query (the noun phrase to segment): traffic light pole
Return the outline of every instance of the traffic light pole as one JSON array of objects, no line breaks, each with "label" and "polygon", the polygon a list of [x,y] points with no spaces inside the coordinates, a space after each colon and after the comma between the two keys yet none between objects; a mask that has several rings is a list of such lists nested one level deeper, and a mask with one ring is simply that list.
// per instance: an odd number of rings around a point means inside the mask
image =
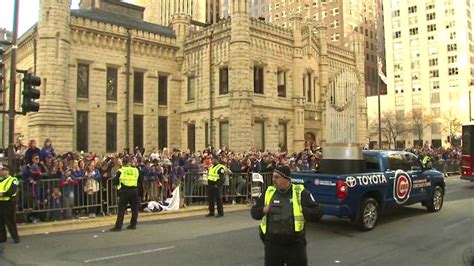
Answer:
[{"label": "traffic light pole", "polygon": [[10,80],[9,85],[9,135],[8,158],[8,165],[12,170],[14,159],[14,138],[15,130],[14,132],[15,118],[15,102],[16,70],[17,44],[18,22],[19,4],[19,0],[15,0],[14,6],[13,27],[12,37],[11,56]]}]

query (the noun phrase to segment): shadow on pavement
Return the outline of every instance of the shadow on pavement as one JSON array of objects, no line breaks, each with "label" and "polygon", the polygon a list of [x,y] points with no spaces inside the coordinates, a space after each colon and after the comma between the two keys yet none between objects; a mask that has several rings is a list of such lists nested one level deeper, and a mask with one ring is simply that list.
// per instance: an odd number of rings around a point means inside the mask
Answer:
[{"label": "shadow on pavement", "polygon": [[[357,237],[353,234],[361,233],[365,233],[360,231],[353,225],[349,219],[343,219],[335,217],[329,216],[323,216],[322,220],[316,223],[309,223],[309,227],[316,228],[325,231],[330,231],[336,234],[348,237]],[[400,207],[402,208],[390,209],[385,211],[380,214],[379,219],[377,223],[377,227],[396,222],[404,219],[417,217],[423,215],[427,215],[431,214],[424,208],[408,207]]]}]

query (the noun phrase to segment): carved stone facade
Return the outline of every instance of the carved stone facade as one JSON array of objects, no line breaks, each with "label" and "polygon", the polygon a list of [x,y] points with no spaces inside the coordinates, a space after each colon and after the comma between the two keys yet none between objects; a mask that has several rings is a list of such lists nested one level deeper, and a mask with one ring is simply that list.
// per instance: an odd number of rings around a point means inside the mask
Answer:
[{"label": "carved stone facade", "polygon": [[[39,24],[21,38],[19,47],[18,68],[33,71],[42,78],[40,112],[16,118],[16,132],[28,139],[34,138],[41,142],[49,136],[59,151],[80,150],[83,146],[87,150],[103,153],[138,146],[148,149],[155,147],[179,147],[183,149],[202,150],[208,145],[217,147],[225,145],[234,150],[241,151],[256,147],[273,151],[283,150],[298,151],[304,148],[305,140],[314,140],[318,145],[325,142],[323,131],[325,125],[326,91],[331,80],[343,71],[356,72],[361,80],[356,93],[359,143],[366,143],[366,109],[363,79],[363,53],[353,53],[326,44],[325,27],[319,27],[317,36],[302,21],[301,15],[292,14],[293,28],[286,29],[249,17],[246,0],[233,0],[231,17],[197,31],[192,29],[190,16],[185,14],[173,14],[170,28],[141,21],[129,20],[110,11],[92,7],[86,9],[70,10],[70,0],[41,0]],[[165,104],[159,88],[167,83]],[[106,92],[115,87],[117,92],[115,98]],[[116,137],[116,145],[109,146],[111,135]],[[166,138],[160,140],[160,135],[166,131]],[[113,5],[114,0],[103,0]]]}]

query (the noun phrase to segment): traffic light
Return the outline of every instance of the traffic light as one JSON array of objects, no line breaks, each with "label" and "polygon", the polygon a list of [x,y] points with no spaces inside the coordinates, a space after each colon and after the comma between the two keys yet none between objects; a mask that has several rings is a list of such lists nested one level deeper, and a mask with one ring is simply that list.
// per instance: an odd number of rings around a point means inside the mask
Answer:
[{"label": "traffic light", "polygon": [[24,83],[23,89],[22,96],[23,94],[22,109],[23,113],[34,112],[38,112],[40,107],[40,103],[35,101],[35,100],[40,98],[40,90],[33,88],[41,85],[41,81],[40,77],[35,76],[32,74],[27,72],[24,74],[23,81],[23,85]]}]

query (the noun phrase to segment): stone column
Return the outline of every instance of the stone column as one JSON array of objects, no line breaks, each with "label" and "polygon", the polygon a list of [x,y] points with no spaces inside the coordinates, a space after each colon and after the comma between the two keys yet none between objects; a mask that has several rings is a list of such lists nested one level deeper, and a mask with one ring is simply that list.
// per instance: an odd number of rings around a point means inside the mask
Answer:
[{"label": "stone column", "polygon": [[176,34],[176,42],[180,49],[176,54],[176,57],[179,64],[181,64],[183,60],[184,52],[183,54],[184,45],[186,38],[186,37],[189,32],[190,25],[191,21],[191,16],[187,14],[183,13],[179,13],[172,15],[171,21],[171,25],[174,30]]},{"label": "stone column", "polygon": [[252,115],[249,111],[252,107],[253,85],[253,79],[252,75],[253,63],[250,58],[250,36],[249,31],[250,21],[248,16],[247,3],[248,0],[232,0],[231,31],[229,73],[230,112],[229,123],[229,131],[230,136],[229,143],[231,149],[240,152],[254,146],[253,140],[252,121]]},{"label": "stone column", "polygon": [[[184,48],[187,36],[189,32],[191,20],[191,16],[181,11],[171,16],[171,25],[176,34],[176,43],[179,49],[176,53],[176,60],[181,70],[179,77],[172,74],[171,81],[175,81],[177,89],[178,87],[180,91],[187,91],[184,88],[184,81],[186,78],[186,74],[182,70],[184,55]],[[180,114],[181,108],[181,101],[175,101],[179,94],[169,90],[168,93],[168,97],[172,97],[176,99],[169,101],[169,108],[177,111],[168,113],[168,124],[169,132],[176,132],[178,133],[169,135],[169,143],[172,147],[181,146],[183,140],[187,140],[187,139],[183,132],[187,133],[187,124],[180,120],[182,119]],[[183,146],[183,149],[188,148]],[[173,88],[171,85],[169,88]],[[173,102],[177,102],[174,105]]]},{"label": "stone column", "polygon": [[304,109],[305,101],[303,89],[304,62],[303,59],[303,48],[301,32],[302,20],[301,14],[297,13],[293,13],[290,18],[290,21],[292,25],[294,42],[293,55],[293,95],[292,99],[293,107],[293,136],[292,151],[301,151],[304,147]]},{"label": "stone column", "polygon": [[41,77],[42,84],[41,85],[40,111],[37,113],[30,113],[28,116],[28,127],[30,131],[30,136],[37,139],[41,144],[45,138],[51,138],[56,149],[60,152],[75,150],[74,123],[74,116],[66,99],[71,96],[75,98],[75,95],[65,95],[71,85],[69,82],[68,70],[70,50],[70,0],[40,0],[38,28],[37,71],[37,76]]}]

